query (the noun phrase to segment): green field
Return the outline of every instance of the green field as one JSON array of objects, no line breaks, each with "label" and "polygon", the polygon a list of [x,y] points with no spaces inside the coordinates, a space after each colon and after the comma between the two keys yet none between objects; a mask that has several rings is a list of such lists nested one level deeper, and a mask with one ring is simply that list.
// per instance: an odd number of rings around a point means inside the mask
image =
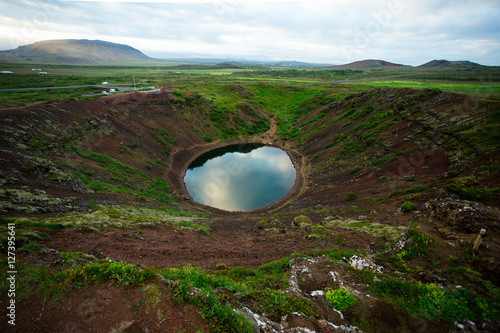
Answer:
[{"label": "green field", "polygon": [[481,84],[461,83],[440,83],[434,82],[412,81],[373,81],[364,83],[362,84],[373,87],[404,87],[422,89],[438,89],[455,92],[476,97],[496,99],[500,99],[500,84],[488,83]]},{"label": "green field", "polygon": [[[355,92],[382,87],[405,87],[421,89],[440,89],[485,99],[500,100],[500,67],[483,67],[471,69],[460,68],[456,69],[446,68],[428,69],[407,67],[399,68],[392,67],[361,70],[341,70],[330,67],[298,68],[248,66],[238,68],[234,66],[189,64],[166,62],[150,63],[152,62],[131,64],[127,63],[82,65],[76,64],[32,64],[22,63],[3,65],[1,70],[9,70],[15,73],[0,75],[0,89],[15,88],[50,87],[73,85],[95,85],[105,81],[115,84],[136,82],[140,87],[155,85],[197,85],[196,90],[229,105],[232,100],[226,92],[218,91],[217,84],[240,84],[251,87],[262,83],[273,87],[273,93],[288,93],[284,86],[300,86],[307,90],[313,87],[324,92],[331,89],[346,92]],[[87,88],[57,90],[12,92],[0,92],[0,104],[13,104],[64,98],[79,98],[91,92],[97,93],[101,89]],[[253,98],[264,98],[261,102],[262,107],[272,109],[284,114],[290,106],[275,97],[269,98],[264,90]],[[37,75],[33,68],[48,72],[48,75]]]}]

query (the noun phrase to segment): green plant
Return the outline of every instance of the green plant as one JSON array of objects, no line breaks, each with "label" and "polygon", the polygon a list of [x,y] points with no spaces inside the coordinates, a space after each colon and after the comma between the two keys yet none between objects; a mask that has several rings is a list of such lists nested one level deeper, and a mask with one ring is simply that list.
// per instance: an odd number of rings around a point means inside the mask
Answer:
[{"label": "green plant", "polygon": [[358,198],[357,194],[356,194],[352,192],[348,192],[347,196],[347,200],[349,201],[353,201],[357,199]]},{"label": "green plant", "polygon": [[88,200],[88,203],[92,211],[96,211],[100,209],[100,207],[97,203],[97,201],[93,199],[89,199],[91,200]]},{"label": "green plant", "polygon": [[29,252],[35,252],[39,251],[41,247],[40,246],[36,241],[31,241],[29,242],[19,249],[20,250],[28,251]]},{"label": "green plant", "polygon": [[417,210],[417,205],[411,202],[405,202],[402,207],[402,211],[406,213],[415,210]]},{"label": "green plant", "polygon": [[70,272],[70,278],[81,283],[92,281],[102,281],[111,279],[115,279],[121,284],[125,285],[142,283],[149,279],[153,278],[155,276],[153,271],[148,269],[139,270],[133,265],[120,262],[98,261],[81,266]]},{"label": "green plant", "polygon": [[227,265],[224,263],[217,263],[216,266],[217,269],[225,269],[223,270],[227,269]]},{"label": "green plant", "polygon": [[325,295],[327,299],[332,305],[335,309],[342,312],[351,306],[356,305],[358,302],[357,298],[351,293],[347,290],[343,288],[331,290],[326,291]]},{"label": "green plant", "polygon": [[433,243],[433,241],[430,237],[419,232],[412,227],[408,228],[408,239],[412,239],[412,242],[407,242],[404,249],[399,255],[401,259],[406,260],[410,260],[418,256],[425,256],[428,252],[430,247]]},{"label": "green plant", "polygon": [[361,171],[362,170],[361,167],[357,166],[356,166],[352,168],[351,168],[348,173],[350,175],[356,174],[357,173]]}]

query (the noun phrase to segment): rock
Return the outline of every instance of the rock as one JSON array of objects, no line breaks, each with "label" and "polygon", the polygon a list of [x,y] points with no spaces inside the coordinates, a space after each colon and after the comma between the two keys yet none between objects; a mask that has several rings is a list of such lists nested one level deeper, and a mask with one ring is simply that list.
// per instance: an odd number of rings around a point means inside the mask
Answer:
[{"label": "rock", "polygon": [[370,256],[376,255],[375,254],[383,251],[383,249],[378,243],[372,242],[372,243],[368,245],[367,251],[367,255]]},{"label": "rock", "polygon": [[325,292],[321,290],[311,292],[311,298],[316,306],[316,314],[322,319],[332,323],[339,324],[345,324],[344,316],[338,310],[334,309],[331,303],[326,299]]},{"label": "rock", "polygon": [[467,320],[459,320],[454,323],[454,327],[451,333],[474,333],[478,332],[485,333],[493,333],[500,332],[500,321],[496,320],[490,320],[486,319],[481,322],[477,323]]},{"label": "rock", "polygon": [[400,178],[399,179],[399,180],[403,180],[408,182],[415,181],[416,179],[416,178],[415,174],[408,174],[410,175],[406,175]]},{"label": "rock", "polygon": [[249,309],[245,307],[233,310],[237,313],[243,314],[253,325],[254,329],[256,333],[264,332],[271,333],[277,333],[283,331],[283,327],[279,324],[274,322],[263,316],[257,314],[253,312]]},{"label": "rock", "polygon": [[382,273],[383,269],[383,267],[375,264],[373,261],[368,258],[361,255],[354,255],[354,256],[350,258],[348,263],[353,267],[359,270],[369,269],[375,272],[376,273]]},{"label": "rock", "polygon": [[329,322],[323,320],[319,320],[318,323],[320,324],[321,330],[322,333],[363,333],[359,328],[354,326],[336,325]]},{"label": "rock", "polygon": [[323,256],[322,257],[310,258],[306,258],[298,257],[291,260],[290,265],[290,270],[291,276],[289,280],[289,286],[287,293],[297,295],[308,294],[313,291],[338,288],[341,284],[340,280],[335,278],[335,276],[341,276],[336,272],[337,268],[330,258]]},{"label": "rock", "polygon": [[479,232],[480,229],[496,228],[500,227],[500,214],[498,209],[483,205],[481,203],[447,197],[438,199],[425,204],[424,206],[432,217],[444,222],[455,230],[468,233],[474,233]]},{"label": "rock", "polygon": [[101,231],[97,229],[96,228],[84,225],[84,226],[79,227],[79,230],[83,232],[95,232],[99,233]]},{"label": "rock", "polygon": [[284,229],[283,225],[278,219],[274,219],[274,218],[270,220],[268,219],[262,220],[258,222],[255,228],[258,229]]},{"label": "rock", "polygon": [[158,279],[159,282],[167,286],[168,287],[173,287],[175,285],[176,281],[170,279],[166,279],[165,277],[158,273],[157,275]]},{"label": "rock", "polygon": [[285,330],[285,332],[320,332],[320,325],[316,319],[299,313],[294,313],[286,316],[282,319],[281,324]]},{"label": "rock", "polygon": [[337,216],[329,216],[325,217],[321,223],[319,223],[323,226],[327,227],[332,226],[336,226],[337,224],[338,223],[344,221],[344,218],[340,217],[342,216],[335,215]]},{"label": "rock", "polygon": [[377,179],[377,183],[381,183],[385,181],[390,180],[390,177],[384,176],[382,176]]},{"label": "rock", "polygon": [[402,233],[400,238],[396,244],[393,250],[394,251],[397,253],[403,251],[406,245],[406,242],[408,238],[408,232],[403,232],[405,233]]}]

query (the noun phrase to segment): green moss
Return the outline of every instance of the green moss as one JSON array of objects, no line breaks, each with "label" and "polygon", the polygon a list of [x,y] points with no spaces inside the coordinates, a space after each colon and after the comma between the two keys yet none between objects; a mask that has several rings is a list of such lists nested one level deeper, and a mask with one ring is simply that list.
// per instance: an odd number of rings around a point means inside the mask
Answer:
[{"label": "green moss", "polygon": [[415,210],[417,210],[417,206],[414,203],[410,202],[405,202],[402,207],[403,212],[407,213],[408,212]]},{"label": "green moss", "polygon": [[351,219],[343,219],[339,217],[335,217],[329,216],[322,221],[321,224],[326,227],[332,227],[341,228],[358,231],[359,232],[365,232],[369,234],[374,237],[383,237],[389,241],[389,242],[394,243],[400,238],[401,234],[407,230],[407,228],[402,226],[395,226],[382,224],[369,221],[362,221]]}]

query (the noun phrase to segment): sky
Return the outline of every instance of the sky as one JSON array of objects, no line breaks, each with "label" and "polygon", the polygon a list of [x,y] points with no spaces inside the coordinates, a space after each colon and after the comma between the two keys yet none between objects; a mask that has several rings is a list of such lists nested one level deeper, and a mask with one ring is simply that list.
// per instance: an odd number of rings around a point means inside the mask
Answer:
[{"label": "sky", "polygon": [[247,153],[232,152],[206,161],[202,167],[187,169],[184,180],[188,191],[195,201],[215,207],[231,211],[249,211],[264,207],[284,197],[293,187],[296,177],[296,172],[290,159],[286,152],[278,148],[265,146],[253,150]]},{"label": "sky", "polygon": [[500,0],[357,0],[304,0],[189,0],[185,1],[165,0],[136,1],[125,0],[94,1],[52,0],[0,0],[0,51],[43,40],[60,39],[80,39],[101,40],[130,45],[151,57],[160,58],[191,57],[224,57],[252,60],[290,61],[294,60],[317,63],[344,64],[363,59],[377,59],[409,65],[420,65],[434,59],[467,60],[486,65],[500,65]]}]

